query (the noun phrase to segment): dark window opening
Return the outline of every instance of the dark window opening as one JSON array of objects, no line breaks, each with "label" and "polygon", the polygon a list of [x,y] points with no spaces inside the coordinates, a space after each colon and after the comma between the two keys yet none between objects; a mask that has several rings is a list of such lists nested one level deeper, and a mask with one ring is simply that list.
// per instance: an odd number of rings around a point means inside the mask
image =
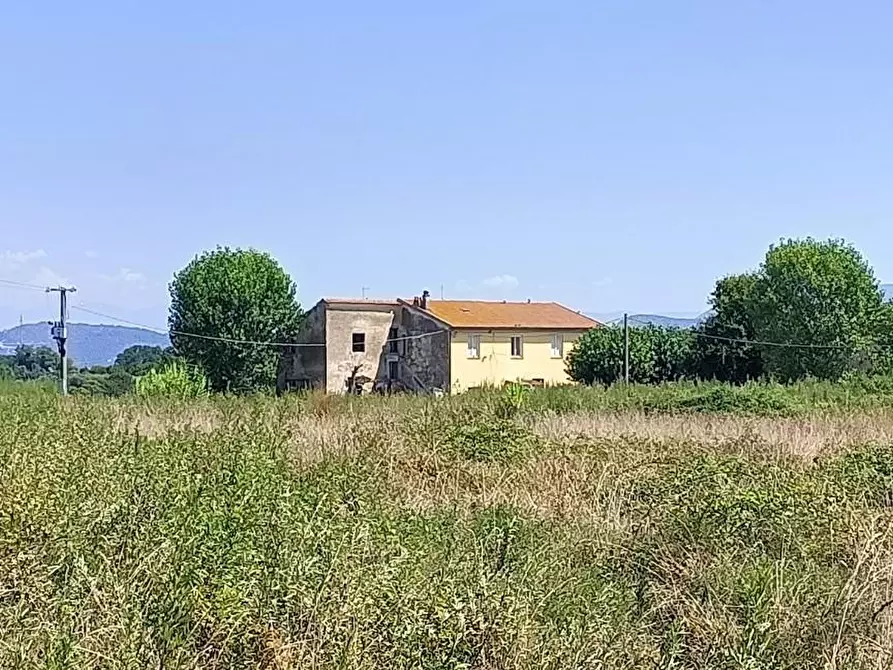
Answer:
[{"label": "dark window opening", "polygon": [[398,335],[398,328],[391,328],[389,332],[388,352],[394,354],[398,353],[398,346],[399,342],[397,341]]},{"label": "dark window opening", "polygon": [[352,351],[355,353],[361,353],[365,352],[365,333],[353,333],[352,338]]},{"label": "dark window opening", "polygon": [[397,361],[388,361],[388,376],[389,380],[397,380],[399,376],[399,367]]}]

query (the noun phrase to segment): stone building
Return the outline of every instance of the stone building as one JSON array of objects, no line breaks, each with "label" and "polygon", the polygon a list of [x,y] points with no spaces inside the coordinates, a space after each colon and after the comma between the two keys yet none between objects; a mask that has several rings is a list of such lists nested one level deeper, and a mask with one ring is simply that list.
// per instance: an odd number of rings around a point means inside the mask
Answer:
[{"label": "stone building", "polygon": [[323,299],[310,310],[295,347],[284,353],[278,379],[279,390],[320,389],[333,393],[403,390],[422,393],[456,392],[479,386],[496,385],[518,380],[541,384],[567,383],[564,358],[578,336],[599,323],[556,303],[430,300],[427,291],[413,300]]}]

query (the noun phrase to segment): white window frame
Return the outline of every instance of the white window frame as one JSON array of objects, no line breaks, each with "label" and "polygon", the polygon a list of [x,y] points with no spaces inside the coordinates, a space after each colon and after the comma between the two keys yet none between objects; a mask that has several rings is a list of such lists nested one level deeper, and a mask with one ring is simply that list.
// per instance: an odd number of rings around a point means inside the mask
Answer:
[{"label": "white window frame", "polygon": [[480,334],[469,334],[467,338],[466,358],[471,359],[480,359],[481,355],[481,338]]},{"label": "white window frame", "polygon": [[[511,335],[510,338],[510,352],[511,358],[516,359],[523,359],[523,354],[524,344],[522,335]],[[516,355],[514,352],[515,348],[514,344],[516,339],[518,343],[518,352]]]},{"label": "white window frame", "polygon": [[563,333],[556,333],[551,335],[551,357],[554,359],[563,359],[564,355],[564,337]]}]

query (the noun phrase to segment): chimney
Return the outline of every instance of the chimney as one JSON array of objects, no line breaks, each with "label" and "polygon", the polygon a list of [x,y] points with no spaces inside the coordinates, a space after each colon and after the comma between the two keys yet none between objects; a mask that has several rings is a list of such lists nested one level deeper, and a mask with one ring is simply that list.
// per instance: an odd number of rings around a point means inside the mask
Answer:
[{"label": "chimney", "polygon": [[428,290],[424,290],[421,297],[421,301],[420,305],[422,309],[428,309],[428,301],[430,294]]}]

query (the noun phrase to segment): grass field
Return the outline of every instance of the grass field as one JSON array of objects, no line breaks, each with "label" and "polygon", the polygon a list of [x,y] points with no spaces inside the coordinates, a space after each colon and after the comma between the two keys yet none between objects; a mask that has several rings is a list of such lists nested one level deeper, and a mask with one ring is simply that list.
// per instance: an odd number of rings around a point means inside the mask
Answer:
[{"label": "grass field", "polygon": [[893,664],[893,395],[884,381],[846,384],[732,389],[710,385],[628,390],[559,389],[520,395],[491,392],[452,398],[215,398],[187,403],[57,397],[48,391],[3,389],[0,402],[0,668],[106,668],[887,668]]}]

